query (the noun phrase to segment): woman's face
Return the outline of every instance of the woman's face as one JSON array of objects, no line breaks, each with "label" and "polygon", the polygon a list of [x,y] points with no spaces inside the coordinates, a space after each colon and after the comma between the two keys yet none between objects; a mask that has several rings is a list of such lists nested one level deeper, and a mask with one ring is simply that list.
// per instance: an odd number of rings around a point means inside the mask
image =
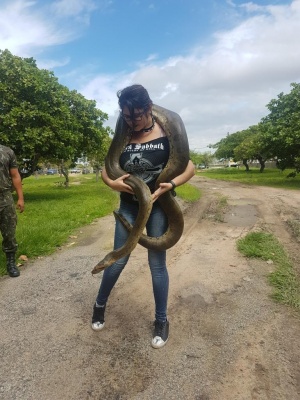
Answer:
[{"label": "woman's face", "polygon": [[146,111],[142,109],[134,109],[134,113],[132,119],[130,113],[130,112],[127,106],[125,106],[122,111],[122,116],[123,118],[126,122],[133,130],[138,131],[144,129],[148,124],[149,126],[149,122],[150,110]]}]

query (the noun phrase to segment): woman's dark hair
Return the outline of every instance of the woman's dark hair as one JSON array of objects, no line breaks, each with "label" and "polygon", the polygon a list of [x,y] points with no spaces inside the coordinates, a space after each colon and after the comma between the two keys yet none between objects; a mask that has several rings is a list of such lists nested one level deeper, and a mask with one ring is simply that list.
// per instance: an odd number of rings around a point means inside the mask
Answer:
[{"label": "woman's dark hair", "polygon": [[131,116],[134,114],[134,109],[142,109],[146,111],[150,108],[153,103],[149,96],[148,92],[143,86],[138,84],[134,84],[123,89],[117,92],[118,101],[120,109],[123,110],[124,107],[127,106]]}]

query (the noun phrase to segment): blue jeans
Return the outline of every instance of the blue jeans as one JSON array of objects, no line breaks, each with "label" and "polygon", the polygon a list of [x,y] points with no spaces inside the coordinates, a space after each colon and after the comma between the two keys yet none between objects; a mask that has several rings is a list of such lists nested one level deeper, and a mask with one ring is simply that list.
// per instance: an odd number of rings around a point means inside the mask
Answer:
[{"label": "blue jeans", "polygon": [[[166,251],[158,251],[148,250],[148,262],[151,270],[153,290],[155,302],[155,319],[161,321],[165,321],[167,317],[167,306],[169,283],[169,278],[166,263]],[[102,305],[106,304],[108,298],[121,273],[128,261],[130,254],[120,259],[104,270],[102,280],[97,298],[97,304]],[[155,237],[163,235],[167,229],[168,225],[167,217],[157,202],[154,204],[146,226],[148,236]],[[138,209],[138,205],[125,202],[121,200],[119,211],[132,225],[137,217]],[[127,241],[128,233],[121,223],[117,219],[116,224],[114,242],[114,249],[120,248]]]}]

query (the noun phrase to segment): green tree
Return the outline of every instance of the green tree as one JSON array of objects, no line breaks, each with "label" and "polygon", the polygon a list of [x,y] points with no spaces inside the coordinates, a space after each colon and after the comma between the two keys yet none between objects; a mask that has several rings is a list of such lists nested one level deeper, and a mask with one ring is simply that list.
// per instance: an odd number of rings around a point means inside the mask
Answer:
[{"label": "green tree", "polygon": [[263,134],[262,139],[265,145],[273,155],[277,157],[279,164],[281,164],[281,169],[288,167],[292,167],[296,169],[297,172],[300,172],[299,166],[300,152],[300,84],[292,83],[290,93],[286,94],[280,93],[276,99],[271,100],[267,106],[270,112],[266,117],[262,119],[263,129]]},{"label": "green tree", "polygon": [[[100,148],[107,138],[109,132],[103,126],[103,122],[107,119],[107,115],[100,110],[96,108],[96,101],[88,100],[74,90],[72,91],[60,84],[52,72],[44,69],[38,69],[35,60],[31,58],[23,58],[12,55],[8,50],[0,51],[0,133],[1,143],[14,149],[20,163],[25,159],[28,172],[22,174],[22,178],[31,175],[37,167],[39,160],[54,160],[63,167],[66,162],[72,162],[83,153],[89,153]],[[65,167],[62,173],[66,173]]]},{"label": "green tree", "polygon": [[190,150],[190,158],[192,162],[193,162],[195,166],[202,165],[203,165],[206,167],[213,161],[211,160],[215,157],[209,152],[203,152],[205,153],[198,152],[194,150]]},{"label": "green tree", "polygon": [[[103,139],[102,146],[90,152],[88,155],[91,160],[91,164],[96,174],[96,180],[97,182],[99,178],[99,174],[102,169],[108,150],[112,140],[110,136],[107,136]],[[113,135],[113,131],[110,127],[106,127],[108,134]]]},{"label": "green tree", "polygon": [[235,159],[242,159],[247,171],[249,171],[248,160],[258,160],[260,164],[260,172],[264,172],[266,161],[272,157],[272,153],[269,148],[265,144],[262,138],[263,128],[262,124],[251,126],[247,129],[243,131],[245,138],[234,150],[234,155]]},{"label": "green tree", "polygon": [[242,159],[247,171],[249,169],[248,164],[248,160],[255,159],[259,160],[261,167],[261,173],[264,169],[266,160],[273,158],[277,158],[277,164],[280,169],[291,168],[295,168],[295,172],[291,173],[290,176],[295,176],[295,174],[300,172],[300,84],[292,83],[290,93],[286,94],[281,93],[267,105],[270,113],[260,121],[257,125],[251,126],[248,129],[228,135],[215,144],[209,146],[216,149],[215,154],[216,158],[233,159],[237,161]]},{"label": "green tree", "polygon": [[198,152],[194,150],[190,150],[190,158],[194,165],[196,166],[202,163],[202,160],[201,153]]},{"label": "green tree", "polygon": [[225,159],[227,160],[232,159],[236,161],[240,161],[240,158],[236,159],[234,151],[237,146],[241,144],[248,134],[246,130],[242,131],[240,131],[230,134],[228,133],[226,137],[222,139],[218,142],[214,144],[211,144],[210,147],[216,149],[214,156],[218,159]]}]

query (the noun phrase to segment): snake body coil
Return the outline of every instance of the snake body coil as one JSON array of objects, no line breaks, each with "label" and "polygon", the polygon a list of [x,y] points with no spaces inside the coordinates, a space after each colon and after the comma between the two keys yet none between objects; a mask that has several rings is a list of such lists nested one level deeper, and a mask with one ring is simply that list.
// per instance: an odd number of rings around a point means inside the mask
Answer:
[{"label": "snake body coil", "polygon": [[[129,235],[125,244],[121,247],[109,253],[96,265],[92,271],[93,275],[108,267],[116,261],[132,252],[138,243],[147,248],[155,250],[164,250],[173,246],[180,238],[182,234],[184,226],[183,216],[180,207],[170,191],[163,194],[157,200],[167,216],[168,220],[168,228],[164,235],[157,238],[153,237],[149,237],[143,234],[144,229],[152,209],[152,200],[150,191],[147,185],[139,178],[132,175],[124,180],[133,190],[139,202],[139,209],[137,219],[132,227],[121,215],[115,214],[129,231]],[[169,140],[170,146],[170,154],[167,164],[159,176],[156,183],[156,189],[162,182],[168,182],[185,171],[187,165],[189,160],[189,149],[186,131],[183,123],[179,115],[160,106],[153,105],[152,112],[155,119],[165,132]],[[119,159],[122,152],[130,140],[130,129],[120,116],[116,125],[116,131],[106,158],[105,163],[106,172],[110,179],[114,180],[127,173],[119,166]]]}]

